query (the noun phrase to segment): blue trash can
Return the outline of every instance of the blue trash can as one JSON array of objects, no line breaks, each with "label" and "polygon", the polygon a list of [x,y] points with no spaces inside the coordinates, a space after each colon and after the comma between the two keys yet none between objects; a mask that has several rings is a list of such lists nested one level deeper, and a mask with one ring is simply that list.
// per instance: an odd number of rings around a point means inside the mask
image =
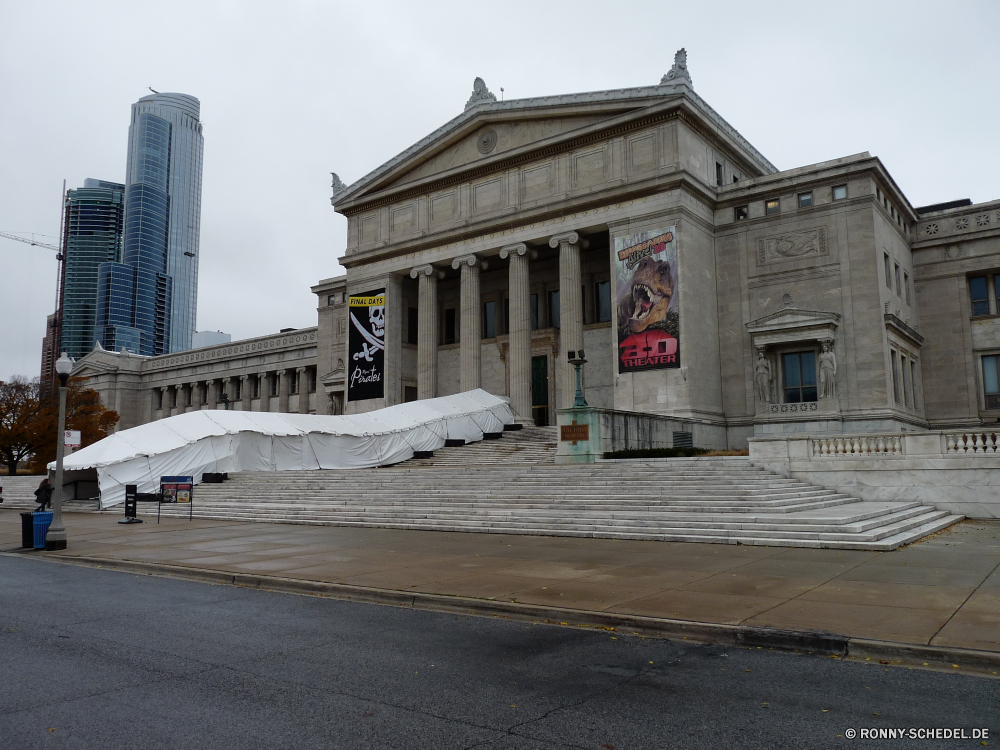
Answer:
[{"label": "blue trash can", "polygon": [[33,518],[34,546],[35,549],[44,549],[46,545],[46,537],[53,518],[53,513],[49,511],[47,512],[36,512],[32,513]]}]

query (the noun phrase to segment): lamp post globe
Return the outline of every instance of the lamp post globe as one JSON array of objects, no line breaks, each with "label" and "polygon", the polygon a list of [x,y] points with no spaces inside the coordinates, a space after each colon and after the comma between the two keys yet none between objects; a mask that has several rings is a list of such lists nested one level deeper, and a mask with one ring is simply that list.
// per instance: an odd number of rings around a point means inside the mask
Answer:
[{"label": "lamp post globe", "polygon": [[59,390],[59,400],[57,450],[55,485],[52,497],[53,518],[46,537],[46,550],[61,550],[67,548],[66,531],[62,521],[63,477],[63,464],[65,448],[65,422],[67,381],[73,367],[74,362],[64,351],[55,364],[55,369],[60,381]]}]

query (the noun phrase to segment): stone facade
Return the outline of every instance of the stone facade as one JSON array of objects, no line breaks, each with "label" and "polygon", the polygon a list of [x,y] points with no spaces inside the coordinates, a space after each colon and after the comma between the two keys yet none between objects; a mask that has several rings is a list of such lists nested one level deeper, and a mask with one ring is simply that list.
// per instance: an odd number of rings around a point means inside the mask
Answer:
[{"label": "stone facade", "polygon": [[342,412],[344,397],[343,362],[338,370],[336,352],[340,352],[346,331],[346,305],[343,301],[344,277],[323,281],[313,289],[319,297],[318,326],[155,357],[145,357],[122,352],[110,352],[98,347],[76,363],[72,376],[86,378],[88,386],[98,391],[105,406],[119,412],[118,431],[174,415],[201,409],[225,409],[295,413],[333,414]]},{"label": "stone facade", "polygon": [[[343,277],[322,281],[311,290],[320,298],[314,343],[288,352],[315,368],[323,402],[310,410],[355,413],[477,386],[510,398],[519,419],[556,424],[556,410],[572,404],[574,383],[567,352],[585,350],[585,394],[591,407],[675,419],[699,436],[701,447],[744,448],[752,436],[894,432],[982,425],[1000,419],[1000,396],[988,397],[983,358],[1000,354],[1000,316],[995,269],[1000,269],[1000,203],[913,208],[880,160],[865,153],[780,172],[693,91],[683,53],[658,86],[498,102],[480,79],[462,114],[348,187],[334,175],[332,205],[349,220]],[[628,236],[669,227],[675,234],[680,367],[619,373],[615,241]],[[344,403],[344,383],[348,370],[346,296],[385,287],[385,398]],[[123,404],[134,398],[141,419],[164,413],[144,403],[152,389],[261,371],[259,364],[237,354],[193,367],[172,357],[150,359],[136,385],[121,364],[114,399]],[[813,368],[812,388],[793,389],[792,365]],[[970,298],[970,279],[985,277],[989,299]],[[94,353],[81,362],[97,364],[118,355]],[[174,370],[152,362],[174,360]]]}]

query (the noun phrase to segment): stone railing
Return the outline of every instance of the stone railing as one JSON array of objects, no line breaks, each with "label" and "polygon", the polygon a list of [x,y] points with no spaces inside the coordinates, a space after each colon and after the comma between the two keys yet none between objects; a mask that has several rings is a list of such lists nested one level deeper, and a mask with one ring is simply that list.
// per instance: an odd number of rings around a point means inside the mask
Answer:
[{"label": "stone railing", "polygon": [[843,457],[847,456],[857,458],[900,456],[904,455],[905,435],[866,436],[809,438],[808,456],[812,458]]},{"label": "stone railing", "polygon": [[967,432],[945,433],[945,455],[964,456],[970,454],[1000,454],[1000,437],[994,432],[983,433],[968,431]]}]

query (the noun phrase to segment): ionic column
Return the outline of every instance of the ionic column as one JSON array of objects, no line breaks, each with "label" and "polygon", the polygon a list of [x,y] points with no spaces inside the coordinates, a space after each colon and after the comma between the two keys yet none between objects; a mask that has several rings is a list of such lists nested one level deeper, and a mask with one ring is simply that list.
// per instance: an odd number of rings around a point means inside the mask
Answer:
[{"label": "ionic column", "polygon": [[170,415],[169,399],[168,394],[168,387],[160,387],[161,394],[160,399],[160,419],[164,418]]},{"label": "ionic column", "polygon": [[575,393],[575,368],[567,362],[567,351],[577,351],[583,348],[583,321],[582,317],[580,239],[576,231],[553,236],[549,242],[551,248],[559,247],[560,303],[560,347],[558,368],[561,406],[566,409],[573,406]]},{"label": "ionic column", "polygon": [[199,385],[197,382],[191,382],[189,386],[191,393],[191,402],[192,410],[200,410],[202,405],[201,400],[201,395]]},{"label": "ionic column", "polygon": [[509,352],[508,356],[509,378],[509,393],[511,400],[511,407],[519,421],[530,422],[532,418],[531,377],[531,340],[529,275],[528,268],[529,258],[527,245],[519,243],[501,248],[500,255],[501,259],[509,259]]},{"label": "ionic column", "polygon": [[481,383],[481,348],[482,314],[480,276],[480,270],[487,268],[487,262],[480,260],[476,255],[472,254],[453,259],[452,264],[453,269],[461,269],[460,300],[461,309],[460,322],[460,387],[463,392],[479,388]]},{"label": "ionic column", "polygon": [[277,372],[278,378],[278,396],[279,400],[278,409],[278,413],[288,413],[289,409],[289,385],[288,370],[282,369]]},{"label": "ionic column", "polygon": [[309,414],[309,401],[308,378],[306,377],[307,367],[296,368],[298,384],[298,414]]},{"label": "ionic column", "polygon": [[177,384],[173,387],[175,389],[173,401],[173,407],[171,410],[171,415],[174,415],[178,413],[182,413],[181,411],[184,407],[182,406],[183,402],[183,392],[184,384]]},{"label": "ionic column", "polygon": [[218,400],[218,394],[215,380],[206,380],[207,396],[207,404],[209,410],[214,410],[217,408]]},{"label": "ionic column", "polygon": [[431,264],[411,269],[410,276],[419,280],[418,309],[418,399],[435,398],[437,389],[438,327],[437,292],[438,272]]},{"label": "ionic column", "polygon": [[250,388],[250,375],[240,375],[241,385],[241,410],[245,412],[251,411],[251,400],[252,392]]},{"label": "ionic column", "polygon": [[[233,405],[233,400],[234,394],[232,387],[233,377],[225,377],[221,379],[220,393],[220,400],[229,405],[224,408],[229,408]],[[221,398],[224,394],[225,399]]]},{"label": "ionic column", "polygon": [[270,389],[269,376],[267,372],[262,372],[258,374],[259,388],[259,400],[260,398],[259,409],[260,412],[266,412],[270,411]]}]

